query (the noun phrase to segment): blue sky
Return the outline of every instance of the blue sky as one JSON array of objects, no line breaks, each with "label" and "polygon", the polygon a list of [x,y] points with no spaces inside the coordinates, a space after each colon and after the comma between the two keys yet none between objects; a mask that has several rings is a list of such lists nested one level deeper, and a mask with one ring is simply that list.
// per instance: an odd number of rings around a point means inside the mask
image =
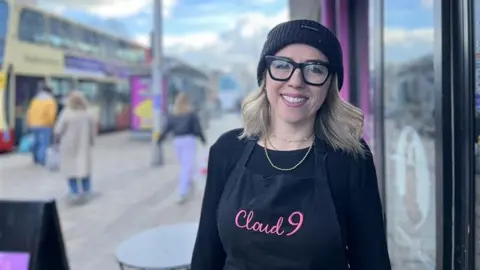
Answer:
[{"label": "blue sky", "polygon": [[[288,18],[287,0],[164,0],[164,42],[167,53],[183,56],[201,63],[206,63],[209,59],[222,60],[226,58],[236,63],[242,60],[255,62],[267,31],[274,25]],[[152,0],[70,0],[68,7],[61,5],[67,1],[57,0],[38,0],[45,6],[77,21],[113,32],[119,35],[133,39],[145,44],[149,41],[149,33],[152,27]],[[385,0],[385,20],[386,24],[385,35],[387,47],[387,59],[398,60],[415,58],[432,50],[433,30],[433,13],[432,6],[433,0]],[[241,52],[234,56],[232,52]]]}]

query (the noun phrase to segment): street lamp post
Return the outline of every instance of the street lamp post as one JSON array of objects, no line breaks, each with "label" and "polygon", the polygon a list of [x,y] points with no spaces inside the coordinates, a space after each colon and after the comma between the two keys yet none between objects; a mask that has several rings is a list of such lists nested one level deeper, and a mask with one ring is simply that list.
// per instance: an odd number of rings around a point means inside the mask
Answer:
[{"label": "street lamp post", "polygon": [[155,145],[158,137],[159,136],[163,125],[162,104],[166,100],[162,100],[163,96],[163,91],[162,58],[163,48],[162,47],[163,24],[162,20],[163,14],[163,5],[162,0],[154,0],[153,32],[152,45],[153,59],[151,67],[152,71],[152,87],[151,91],[152,97],[153,121],[154,121],[152,131],[152,142],[154,145],[153,149],[152,164],[154,166],[160,166],[163,162],[162,149],[158,146]]}]

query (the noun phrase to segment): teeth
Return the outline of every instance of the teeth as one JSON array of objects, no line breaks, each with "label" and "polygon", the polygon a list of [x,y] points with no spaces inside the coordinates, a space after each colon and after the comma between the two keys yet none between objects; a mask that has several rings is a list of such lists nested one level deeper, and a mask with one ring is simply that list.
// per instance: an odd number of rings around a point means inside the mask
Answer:
[{"label": "teeth", "polygon": [[294,103],[300,103],[305,101],[307,99],[305,98],[296,97],[292,97],[284,95],[282,97],[289,102]]}]

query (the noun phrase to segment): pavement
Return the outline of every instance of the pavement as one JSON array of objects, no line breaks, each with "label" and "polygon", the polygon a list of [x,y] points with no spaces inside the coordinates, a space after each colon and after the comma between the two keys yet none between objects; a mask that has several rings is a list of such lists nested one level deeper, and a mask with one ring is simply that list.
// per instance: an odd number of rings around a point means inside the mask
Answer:
[{"label": "pavement", "polygon": [[[125,239],[146,229],[161,225],[197,221],[199,217],[204,187],[204,179],[197,180],[193,198],[184,205],[177,205],[177,173],[179,168],[171,144],[167,143],[165,148],[166,164],[160,167],[151,168],[151,143],[132,140],[129,131],[99,136],[96,142],[93,156],[94,160],[92,186],[99,195],[86,204],[77,206],[68,205],[66,198],[67,186],[65,179],[58,173],[53,173],[33,164],[30,156],[19,154],[0,155],[0,199],[24,199],[29,200],[53,198],[57,200],[64,240],[66,244],[71,270],[102,270],[119,269],[114,256],[115,249]],[[223,132],[240,126],[240,119],[238,115],[226,115],[211,121],[206,133],[209,144],[214,143]],[[198,159],[203,160],[207,155],[209,146],[204,147],[199,144]]]}]

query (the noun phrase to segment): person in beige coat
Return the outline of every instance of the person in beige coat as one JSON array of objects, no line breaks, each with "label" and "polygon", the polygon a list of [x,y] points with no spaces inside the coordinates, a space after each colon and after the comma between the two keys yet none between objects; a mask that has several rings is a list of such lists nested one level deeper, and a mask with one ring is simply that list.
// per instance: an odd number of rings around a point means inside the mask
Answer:
[{"label": "person in beige coat", "polygon": [[54,131],[57,142],[59,142],[60,160],[60,169],[63,175],[68,181],[71,199],[76,199],[91,194],[92,150],[96,133],[95,122],[93,118],[87,110],[88,104],[82,93],[74,91],[69,94],[67,99],[66,106],[59,116]]}]

